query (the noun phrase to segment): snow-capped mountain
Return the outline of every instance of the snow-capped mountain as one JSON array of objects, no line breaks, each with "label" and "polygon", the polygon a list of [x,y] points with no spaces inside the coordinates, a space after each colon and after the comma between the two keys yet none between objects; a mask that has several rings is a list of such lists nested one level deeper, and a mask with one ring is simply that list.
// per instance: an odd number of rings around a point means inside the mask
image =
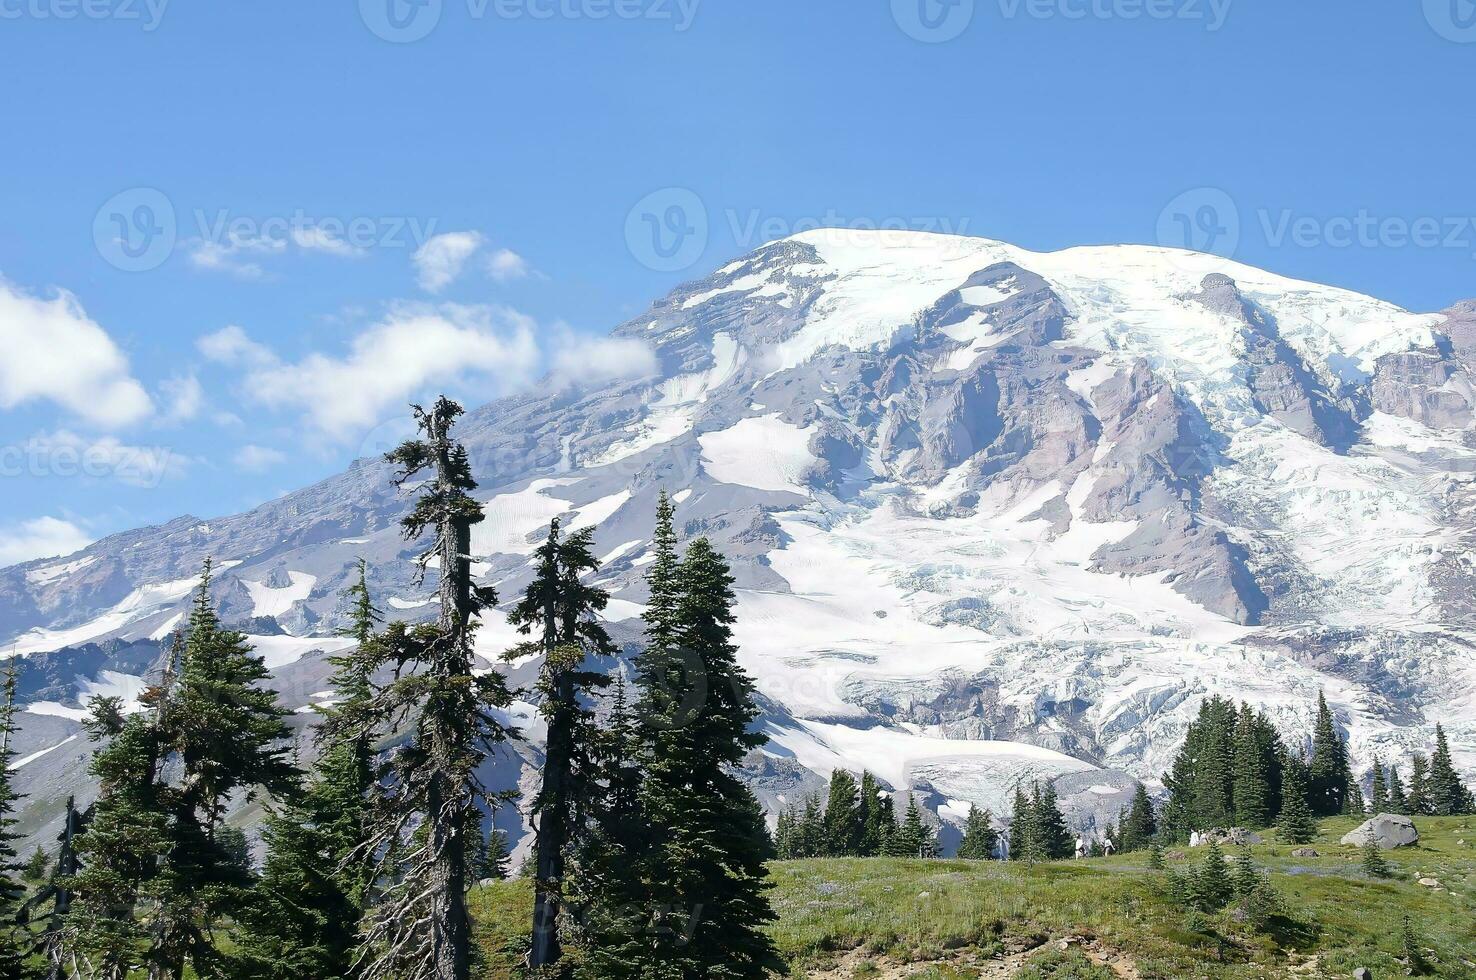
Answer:
[{"label": "snow-capped mountain", "polygon": [[[914,787],[943,818],[962,818],[969,802],[1001,809],[1016,780],[1058,775],[1082,821],[1117,812],[1137,778],[1162,773],[1203,696],[1219,693],[1266,707],[1292,738],[1308,733],[1318,691],[1326,691],[1362,765],[1427,746],[1442,721],[1465,770],[1476,773],[1476,662],[1471,601],[1476,505],[1476,303],[1422,315],[1349,291],[1293,281],[1214,256],[1132,245],[1037,253],[989,240],[894,232],[819,231],[771,244],[671,294],[613,333],[655,352],[657,376],[586,388],[555,386],[473,410],[460,428],[486,495],[488,519],[475,533],[476,573],[510,599],[527,582],[529,557],[551,517],[595,526],[616,637],[635,644],[656,493],[672,492],[684,536],[709,535],[737,566],[741,657],[759,684],[770,746],[750,762],[756,786],[770,805],[808,791],[835,766],[870,769],[896,788]],[[81,701],[99,690],[135,695],[186,605],[201,560],[216,558],[225,617],[253,635],[294,708],[320,702],[344,588],[360,554],[387,611],[410,620],[431,614],[432,583],[417,588],[397,522],[407,505],[382,461],[366,457],[345,474],[238,516],[205,522],[191,518],[106,539],[75,555],[0,571],[0,641],[27,657],[24,775],[51,806],[82,779]],[[512,643],[513,632],[494,615],[478,641],[490,657]]]}]

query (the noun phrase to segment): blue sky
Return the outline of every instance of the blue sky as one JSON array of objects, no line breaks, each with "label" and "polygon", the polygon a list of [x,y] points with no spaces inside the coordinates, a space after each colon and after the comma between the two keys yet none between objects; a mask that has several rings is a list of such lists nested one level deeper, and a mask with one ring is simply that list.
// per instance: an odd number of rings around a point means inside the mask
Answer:
[{"label": "blue sky", "polygon": [[[1428,311],[1476,294],[1476,137],[1469,104],[1476,80],[1476,5],[1467,0],[813,0],[262,0],[189,4],[166,0],[0,0],[0,201],[0,488],[0,563],[55,552],[127,526],[238,511],[337,470],[388,433],[408,397],[443,387],[474,403],[520,387],[548,368],[575,373],[620,357],[590,345],[669,288],[767,240],[818,224],[895,225],[1000,238],[1040,250],[1096,242],[1152,242],[1210,248],[1289,275],[1343,285]],[[415,349],[461,350],[472,366],[454,378]]]}]

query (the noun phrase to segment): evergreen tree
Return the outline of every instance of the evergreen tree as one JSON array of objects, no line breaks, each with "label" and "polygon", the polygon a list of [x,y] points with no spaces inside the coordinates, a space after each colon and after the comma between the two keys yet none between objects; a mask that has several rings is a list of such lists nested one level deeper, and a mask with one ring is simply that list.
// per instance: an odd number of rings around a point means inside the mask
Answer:
[{"label": "evergreen tree", "polygon": [[1198,910],[1207,914],[1213,914],[1223,909],[1235,893],[1234,883],[1226,866],[1225,855],[1219,846],[1212,840],[1205,848],[1205,853],[1200,865],[1190,880],[1189,900]]},{"label": "evergreen tree", "polygon": [[1391,765],[1388,770],[1388,803],[1390,812],[1401,815],[1411,815],[1404,786],[1396,766]]},{"label": "evergreen tree", "polygon": [[362,863],[353,859],[363,840],[373,779],[372,753],[361,724],[374,698],[368,671],[383,656],[376,633],[380,616],[369,592],[367,565],[361,560],[357,582],[345,593],[350,605],[351,626],[344,634],[356,640],[354,651],[331,659],[337,669],[328,683],[340,700],[328,713],[318,733],[322,749],[306,792],[279,812],[269,816],[262,836],[268,853],[251,902],[239,915],[245,928],[238,940],[236,975],[245,978],[309,977],[342,978],[353,975],[359,931],[369,887]]},{"label": "evergreen tree", "polygon": [[873,857],[881,855],[886,837],[886,814],[891,808],[889,799],[885,799],[875,777],[870,772],[863,772],[859,793],[859,803],[861,814],[861,827],[859,852],[862,856]]},{"label": "evergreen tree", "polygon": [[50,858],[39,844],[26,863],[23,875],[26,881],[33,883],[38,883],[44,881],[50,868]]},{"label": "evergreen tree", "polygon": [[806,799],[805,806],[799,817],[796,833],[795,858],[812,858],[825,856],[826,845],[824,811],[817,796],[811,796]]},{"label": "evergreen tree", "polygon": [[971,806],[967,820],[964,834],[957,853],[959,859],[976,860],[992,860],[995,856],[998,844],[998,835],[992,825],[992,814],[987,810],[982,811],[975,807]]},{"label": "evergreen tree", "polygon": [[1148,865],[1151,870],[1160,871],[1166,867],[1162,847],[1156,838],[1150,844]]},{"label": "evergreen tree", "polygon": [[862,821],[857,783],[851,773],[843,769],[837,769],[832,772],[825,816],[826,856],[833,857],[857,856],[860,852],[861,825]]},{"label": "evergreen tree", "polygon": [[1454,766],[1443,725],[1436,724],[1436,749],[1430,761],[1428,795],[1430,812],[1436,815],[1470,814],[1476,811],[1476,802],[1471,791],[1462,781]]},{"label": "evergreen tree", "polygon": [[19,861],[14,844],[19,835],[15,833],[17,805],[22,798],[15,790],[11,781],[11,763],[16,754],[11,744],[18,727],[15,722],[18,668],[16,660],[13,656],[5,668],[3,682],[3,703],[0,707],[0,980],[17,980],[24,975],[24,961],[31,938],[16,923],[26,889],[20,877],[27,865]]},{"label": "evergreen tree", "polygon": [[1234,775],[1233,779],[1234,821],[1238,826],[1249,828],[1262,828],[1268,824],[1272,815],[1269,809],[1271,793],[1266,755],[1258,738],[1256,719],[1248,705],[1242,705],[1235,733]]},{"label": "evergreen tree", "polygon": [[1401,943],[1406,967],[1410,975],[1423,975],[1429,972],[1430,966],[1424,955],[1422,947],[1413,929],[1410,917],[1406,914],[1403,918],[1401,933]]},{"label": "evergreen tree", "polygon": [[1348,782],[1345,788],[1343,814],[1349,816],[1363,816],[1366,812],[1366,801],[1356,779],[1350,772],[1348,776]]},{"label": "evergreen tree", "polygon": [[1346,743],[1338,732],[1323,694],[1319,692],[1317,721],[1314,730],[1311,756],[1308,763],[1308,787],[1309,802],[1314,816],[1329,816],[1344,813],[1344,797],[1348,784],[1349,764]]},{"label": "evergreen tree", "polygon": [[894,798],[891,793],[880,793],[875,809],[880,843],[877,855],[886,855],[891,853],[890,849],[899,831]]},{"label": "evergreen tree", "polygon": [[1137,783],[1133,799],[1127,812],[1120,822],[1120,834],[1119,849],[1124,852],[1139,851],[1145,849],[1156,837],[1157,829],[1153,806],[1143,783]]},{"label": "evergreen tree", "polygon": [[172,692],[165,692],[158,716],[161,747],[177,767],[178,780],[161,798],[167,805],[169,835],[167,852],[158,865],[150,911],[149,971],[156,977],[180,980],[188,964],[202,977],[224,970],[224,957],[218,944],[220,923],[249,904],[252,877],[239,856],[239,841],[223,831],[228,804],[239,794],[250,802],[261,790],[279,799],[296,791],[298,777],[284,744],[290,734],[275,693],[263,685],[271,677],[263,659],[255,654],[243,634],[223,628],[213,605],[211,563],[207,561],[189,620],[178,679]]},{"label": "evergreen tree", "polygon": [[1261,883],[1262,879],[1254,864],[1249,848],[1242,846],[1239,850],[1235,863],[1235,871],[1233,879],[1234,892],[1238,896],[1243,897],[1252,894]]},{"label": "evergreen tree", "polygon": [[429,412],[413,407],[421,438],[408,441],[385,457],[399,468],[395,483],[402,488],[428,470],[430,479],[420,482],[414,509],[401,523],[406,540],[417,541],[431,531],[430,547],[418,558],[422,576],[434,559],[439,569],[439,614],[437,622],[414,627],[393,623],[381,635],[379,660],[363,664],[367,676],[382,668],[392,679],[376,690],[359,723],[361,734],[403,732],[399,747],[374,762],[374,786],[364,844],[356,852],[369,879],[384,884],[373,895],[366,922],[365,980],[466,980],[470,971],[471,935],[466,903],[468,847],[465,835],[469,813],[488,801],[476,777],[477,768],[514,733],[500,721],[498,713],[512,702],[501,673],[474,669],[473,640],[480,612],[497,601],[495,591],[472,582],[471,528],[484,519],[467,453],[450,435],[462,408],[442,397]]},{"label": "evergreen tree", "polygon": [[1387,878],[1391,876],[1389,867],[1376,840],[1370,835],[1362,848],[1362,868],[1370,877],[1381,878]]},{"label": "evergreen tree", "polygon": [[72,902],[52,945],[54,975],[61,964],[64,973],[113,980],[122,980],[148,966],[147,954],[153,933],[140,916],[143,903],[157,903],[162,866],[173,845],[170,818],[174,793],[160,775],[165,754],[161,712],[174,683],[178,653],[183,641],[176,637],[161,683],[146,690],[139,700],[148,710],[124,717],[121,698],[98,696],[90,700],[86,729],[91,740],[102,743],[93,756],[89,771],[98,782],[99,794],[84,833],[75,841],[81,867],[72,880]]},{"label": "evergreen tree", "polygon": [[1316,834],[1316,826],[1307,796],[1304,768],[1299,760],[1289,759],[1284,774],[1282,808],[1277,820],[1278,837],[1287,843],[1304,844],[1311,842]]},{"label": "evergreen tree", "polygon": [[1072,857],[1075,845],[1073,837],[1059,808],[1056,791],[1053,782],[1047,781],[1043,787],[1037,787],[1031,801],[1031,807],[1035,814],[1034,824],[1043,858],[1049,860],[1057,860]]},{"label": "evergreen tree", "polygon": [[890,856],[917,858],[929,858],[935,856],[935,840],[933,830],[923,820],[915,797],[909,793],[906,815],[893,838],[892,844],[888,852]]},{"label": "evergreen tree", "polygon": [[641,806],[652,840],[640,872],[648,889],[653,928],[645,973],[665,978],[756,978],[783,967],[764,928],[774,917],[768,901],[766,861],[772,856],[759,803],[733,772],[746,754],[765,740],[748,729],[758,714],[749,677],[737,664],[732,638],[735,600],[730,566],[705,538],[693,542],[673,574],[659,551],[661,538],[672,539],[669,529],[658,535],[658,554],[651,571],[654,614],[648,609],[648,646],[637,663],[642,682],[643,772]]},{"label": "evergreen tree", "polygon": [[777,859],[782,860],[791,860],[795,858],[796,815],[793,806],[786,806],[777,816],[776,827],[773,835]]},{"label": "evergreen tree", "polygon": [[1010,861],[1023,861],[1032,862],[1046,858],[1040,847],[1040,837],[1037,827],[1036,815],[1030,799],[1025,793],[1022,787],[1017,784],[1013,801],[1012,816],[1009,828],[1009,843],[1008,856]]},{"label": "evergreen tree", "polygon": [[1372,769],[1371,810],[1374,815],[1390,812],[1390,802],[1387,784],[1382,764],[1376,760]]},{"label": "evergreen tree", "polygon": [[525,634],[537,633],[537,641],[513,649],[508,657],[540,652],[544,658],[539,687],[547,733],[541,788],[532,806],[535,820],[535,899],[530,967],[536,970],[557,963],[562,955],[559,920],[567,854],[590,815],[598,778],[598,743],[593,714],[583,702],[607,682],[603,674],[585,668],[588,658],[613,655],[614,646],[597,616],[608,606],[608,593],[582,579],[599,568],[593,553],[593,528],[584,528],[565,537],[556,518],[543,545],[536,551],[536,572],[523,598],[510,613],[507,620]]},{"label": "evergreen tree", "polygon": [[1428,783],[1430,775],[1430,760],[1420,753],[1414,753],[1411,758],[1407,797],[1407,806],[1411,815],[1427,815],[1433,812]]}]

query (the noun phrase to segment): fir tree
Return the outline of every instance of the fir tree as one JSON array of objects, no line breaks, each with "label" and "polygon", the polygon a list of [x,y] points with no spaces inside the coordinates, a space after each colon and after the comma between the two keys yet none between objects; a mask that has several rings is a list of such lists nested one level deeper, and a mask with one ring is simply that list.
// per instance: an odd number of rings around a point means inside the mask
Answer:
[{"label": "fir tree", "polygon": [[1233,885],[1235,894],[1242,897],[1253,893],[1260,883],[1262,879],[1254,864],[1249,848],[1242,846],[1235,860],[1235,872],[1233,878]]},{"label": "fir tree", "polygon": [[935,850],[935,842],[933,830],[923,820],[915,797],[909,793],[907,813],[894,836],[889,855],[898,857],[927,858],[934,856]]},{"label": "fir tree", "polygon": [[1307,796],[1303,766],[1298,760],[1292,759],[1287,766],[1284,774],[1282,808],[1277,820],[1278,837],[1287,843],[1304,844],[1311,842],[1316,834],[1316,826]]},{"label": "fir tree", "polygon": [[1146,788],[1142,783],[1137,783],[1133,799],[1127,812],[1120,822],[1119,847],[1122,852],[1139,851],[1147,847],[1157,836],[1157,827],[1152,802],[1148,795]]},{"label": "fir tree", "polygon": [[51,864],[50,859],[42,847],[38,845],[26,863],[23,875],[26,881],[33,883],[39,883],[45,880]]},{"label": "fir tree", "polygon": [[1430,761],[1428,796],[1430,812],[1439,816],[1476,813],[1476,802],[1471,791],[1462,781],[1454,766],[1443,725],[1436,724],[1436,749]]},{"label": "fir tree", "polygon": [[755,978],[783,967],[764,928],[774,917],[768,901],[766,861],[772,856],[759,803],[733,772],[745,755],[765,740],[748,729],[758,714],[748,676],[737,664],[732,638],[735,598],[729,565],[704,538],[692,543],[669,583],[659,577],[671,571],[659,551],[650,573],[657,610],[647,624],[650,644],[637,663],[642,682],[643,772],[641,807],[653,841],[640,872],[648,888],[653,931],[648,947],[647,974],[686,980]]},{"label": "fir tree", "polygon": [[1401,933],[1401,944],[1406,967],[1411,975],[1423,975],[1429,972],[1430,966],[1424,955],[1421,943],[1414,931],[1410,917],[1406,914],[1403,918]]},{"label": "fir tree", "polygon": [[581,580],[599,569],[593,553],[593,529],[585,528],[563,537],[558,519],[553,520],[545,543],[536,551],[536,572],[523,598],[508,615],[509,622],[525,634],[536,633],[538,639],[509,651],[508,657],[540,652],[544,659],[539,686],[547,732],[542,782],[533,806],[535,829],[535,900],[530,967],[535,970],[557,964],[562,954],[559,932],[560,901],[564,890],[566,855],[589,816],[598,781],[598,738],[593,723],[594,717],[583,701],[607,683],[603,674],[585,668],[588,658],[613,655],[614,646],[597,616],[607,607],[608,593]]},{"label": "fir tree", "polygon": [[1372,769],[1371,806],[1371,811],[1374,815],[1390,812],[1390,802],[1387,784],[1382,764],[1376,760]]},{"label": "fir tree", "polygon": [[1162,847],[1156,838],[1149,844],[1149,854],[1148,865],[1151,870],[1159,871],[1163,870],[1166,866]]},{"label": "fir tree", "polygon": [[1401,815],[1410,815],[1410,811],[1404,785],[1402,781],[1397,766],[1391,765],[1388,770],[1388,804],[1390,812]]},{"label": "fir tree", "polygon": [[796,816],[793,806],[788,806],[781,810],[777,817],[775,830],[773,836],[777,859],[782,860],[791,860],[795,858]]},{"label": "fir tree", "polygon": [[1367,803],[1362,791],[1355,777],[1349,772],[1348,780],[1344,795],[1344,805],[1343,814],[1349,816],[1365,816]]},{"label": "fir tree", "polygon": [[176,638],[161,683],[145,691],[140,700],[148,710],[124,718],[121,698],[96,696],[89,702],[90,716],[84,724],[91,739],[101,744],[94,754],[89,771],[98,782],[100,792],[85,830],[75,844],[82,866],[72,880],[72,903],[53,944],[53,973],[59,964],[67,974],[121,980],[146,967],[152,931],[139,917],[141,903],[156,901],[161,866],[173,847],[169,815],[173,793],[160,776],[164,753],[160,719],[161,708],[174,682],[175,663],[181,643]]},{"label": "fir tree", "polygon": [[826,844],[824,813],[818,797],[810,796],[806,801],[797,823],[794,851],[794,858],[812,858],[824,856]]},{"label": "fir tree", "polygon": [[1374,878],[1387,878],[1391,876],[1389,867],[1376,840],[1370,834],[1362,848],[1362,867],[1365,873]]},{"label": "fir tree", "polygon": [[1056,791],[1053,782],[1047,781],[1043,787],[1037,787],[1031,801],[1031,808],[1035,813],[1034,824],[1043,858],[1049,860],[1058,860],[1071,857],[1074,852],[1074,839],[1059,808]]},{"label": "fir tree", "polygon": [[1201,912],[1212,914],[1223,909],[1235,893],[1234,883],[1226,866],[1224,853],[1216,843],[1212,841],[1205,848],[1205,853],[1200,865],[1190,880],[1190,901]]},{"label": "fir tree", "polygon": [[374,697],[369,677],[370,666],[383,657],[376,634],[379,616],[369,591],[367,566],[361,560],[357,582],[346,592],[352,622],[345,634],[357,641],[353,652],[331,658],[336,668],[328,684],[340,698],[318,731],[322,749],[306,793],[267,819],[263,837],[268,853],[251,903],[239,915],[245,927],[239,941],[237,974],[242,977],[351,977],[358,947],[358,932],[370,886],[361,863],[352,860],[363,840],[373,776],[371,751],[362,723]]},{"label": "fir tree", "polygon": [[5,669],[3,681],[3,703],[0,707],[0,980],[17,980],[24,975],[24,961],[30,939],[16,923],[25,889],[20,876],[27,866],[18,859],[14,843],[20,836],[15,833],[17,805],[22,798],[15,790],[11,782],[11,763],[16,754],[11,744],[18,727],[15,722],[18,669],[16,659],[12,657]]},{"label": "fir tree", "polygon": [[1246,704],[1240,711],[1235,734],[1234,778],[1233,784],[1234,808],[1234,822],[1239,826],[1249,828],[1262,828],[1268,824],[1272,815],[1269,809],[1271,795],[1266,756],[1258,739],[1254,715]]},{"label": "fir tree", "polygon": [[851,773],[843,769],[837,769],[832,772],[825,816],[826,856],[831,857],[857,856],[860,852],[861,816],[857,783]]},{"label": "fir tree", "polygon": [[297,788],[297,774],[284,745],[290,733],[275,693],[263,686],[271,674],[241,633],[223,628],[213,605],[211,563],[207,562],[190,616],[177,683],[162,698],[157,722],[162,748],[178,767],[178,781],[161,799],[168,805],[169,835],[167,852],[158,866],[149,914],[151,928],[148,968],[156,977],[180,980],[189,964],[198,975],[209,975],[225,968],[217,937],[220,922],[248,904],[253,879],[233,848],[232,836],[222,834],[228,803],[240,793],[249,801],[262,791],[280,799]]},{"label": "fir tree", "polygon": [[1009,828],[1009,841],[1008,856],[1010,861],[1024,861],[1031,862],[1044,859],[1045,856],[1041,850],[1035,812],[1030,799],[1025,793],[1022,787],[1017,784],[1013,801],[1012,816]]},{"label": "fir tree", "polygon": [[886,838],[886,815],[891,809],[889,800],[885,798],[875,777],[869,772],[863,772],[859,792],[859,803],[861,814],[861,827],[859,852],[862,856],[873,857],[881,854]]},{"label": "fir tree", "polygon": [[489,801],[476,778],[478,766],[514,734],[497,716],[512,700],[501,673],[474,669],[473,640],[480,612],[497,601],[495,591],[472,582],[471,528],[484,519],[467,453],[450,435],[462,407],[442,397],[429,412],[413,407],[421,438],[404,443],[385,458],[398,467],[396,485],[403,487],[427,470],[431,478],[420,483],[415,506],[401,524],[406,539],[415,542],[431,531],[430,547],[418,558],[422,575],[434,559],[439,567],[439,616],[435,623],[412,627],[394,622],[382,634],[379,660],[364,663],[366,677],[382,668],[392,679],[375,691],[358,727],[366,739],[374,733],[404,732],[402,743],[374,764],[374,786],[364,844],[356,851],[368,878],[386,884],[374,894],[364,933],[367,949],[363,964],[365,980],[466,980],[470,971],[471,935],[466,903],[468,846],[465,836],[469,812]]},{"label": "fir tree", "polygon": [[1308,763],[1308,790],[1309,802],[1314,816],[1329,816],[1344,813],[1344,796],[1348,783],[1349,765],[1346,744],[1336,728],[1333,717],[1323,695],[1319,692],[1317,721],[1314,730],[1311,756]]},{"label": "fir tree", "polygon": [[1433,809],[1429,783],[1430,779],[1430,760],[1420,753],[1413,753],[1410,762],[1410,773],[1406,803],[1411,815],[1427,815],[1433,813]]},{"label": "fir tree", "polygon": [[982,811],[971,805],[963,837],[956,855],[961,859],[976,860],[990,860],[994,858],[998,845],[998,835],[992,824],[992,814],[987,810]]}]

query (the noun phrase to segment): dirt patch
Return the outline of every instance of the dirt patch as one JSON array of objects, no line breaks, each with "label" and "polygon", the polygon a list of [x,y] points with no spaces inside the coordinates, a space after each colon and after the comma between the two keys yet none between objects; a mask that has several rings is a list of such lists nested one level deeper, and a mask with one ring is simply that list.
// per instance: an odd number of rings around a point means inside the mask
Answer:
[{"label": "dirt patch", "polygon": [[1032,957],[1048,947],[1079,952],[1098,966],[1111,970],[1120,980],[1142,980],[1136,964],[1129,956],[1109,947],[1096,938],[1087,936],[1070,936],[1039,944],[1022,941],[1007,942],[1005,951],[991,955],[982,954],[975,950],[960,950],[936,959],[901,962],[884,955],[858,950],[844,954],[829,969],[808,973],[808,980],[852,980],[857,977],[857,970],[865,965],[871,970],[860,974],[868,980],[905,980],[922,973],[931,967],[948,966],[980,980],[1002,980],[1016,976]]}]

